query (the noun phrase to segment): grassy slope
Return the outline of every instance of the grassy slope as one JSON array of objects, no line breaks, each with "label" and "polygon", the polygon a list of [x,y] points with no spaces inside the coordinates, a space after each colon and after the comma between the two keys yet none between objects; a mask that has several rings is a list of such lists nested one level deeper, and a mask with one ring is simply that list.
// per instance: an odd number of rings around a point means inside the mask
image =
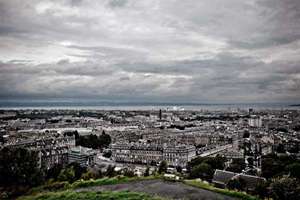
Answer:
[{"label": "grassy slope", "polygon": [[[81,180],[75,182],[71,184],[64,182],[54,183],[42,186],[32,189],[29,193],[31,198],[37,195],[53,195],[56,197],[52,199],[56,199],[60,200],[61,199],[54,195],[63,195],[64,193],[70,195],[76,195],[76,192],[72,192],[71,193],[72,189],[88,187],[94,186],[109,185],[132,182],[132,181],[147,180],[163,178],[160,176],[151,176],[147,177],[131,177],[133,178],[123,177],[105,178],[94,180],[89,180],[85,181]],[[214,192],[220,193],[225,195],[242,199],[247,200],[260,200],[255,197],[242,192],[235,191],[224,189],[217,188],[209,184],[202,182],[194,180],[185,180],[184,183],[188,185],[208,190]],[[41,200],[53,200],[49,197],[45,198],[42,196],[44,198],[34,198]],[[102,193],[97,193],[91,192],[91,195],[99,195]],[[83,193],[84,194],[78,193],[78,195],[87,195],[89,194]],[[82,198],[80,196],[72,198],[78,199]],[[146,195],[144,199],[150,198],[150,197]],[[112,195],[119,195],[116,193],[112,193]],[[68,198],[64,199],[62,198],[61,200],[68,200]],[[48,191],[57,191],[52,193]],[[23,196],[20,200],[25,198]],[[45,193],[39,193],[43,191]],[[56,192],[60,190],[62,192]],[[143,193],[138,195],[144,195]],[[86,197],[81,199],[87,199]],[[134,199],[134,197],[131,198]]]},{"label": "grassy slope", "polygon": [[123,191],[121,192],[108,192],[110,191],[102,192],[78,192],[67,190],[68,191],[52,192],[40,193],[36,195],[34,195],[23,197],[21,197],[17,200],[76,200],[100,200],[98,199],[105,200],[156,200],[162,200],[161,198],[157,197],[152,197],[148,195],[141,193]]},{"label": "grassy slope", "polygon": [[234,197],[245,200],[259,200],[259,198],[252,196],[243,192],[241,192],[225,189],[217,188],[211,185],[200,181],[192,180],[185,180],[184,182],[185,184],[200,188],[214,192],[215,192],[229,196]]},{"label": "grassy slope", "polygon": [[149,180],[161,178],[160,176],[149,176],[147,177],[130,177],[132,178],[126,177],[119,177],[107,178],[109,177],[93,180],[80,180],[73,182],[75,183],[70,184],[67,182],[56,182],[49,184],[48,184],[31,189],[30,193],[28,194],[33,194],[38,193],[42,191],[56,191],[63,190],[80,188],[96,186],[107,185],[111,185],[115,184],[126,183],[134,181],[145,180]]}]

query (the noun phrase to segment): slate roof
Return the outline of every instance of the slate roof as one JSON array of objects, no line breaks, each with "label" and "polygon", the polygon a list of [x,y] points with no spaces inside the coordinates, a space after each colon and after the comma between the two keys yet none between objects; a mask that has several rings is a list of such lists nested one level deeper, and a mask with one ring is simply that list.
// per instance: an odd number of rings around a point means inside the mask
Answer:
[{"label": "slate roof", "polygon": [[220,170],[217,169],[214,174],[212,182],[218,184],[224,185],[224,186],[232,179],[239,178],[245,181],[246,187],[246,188],[251,189],[255,189],[255,188],[258,183],[266,181],[266,179],[262,177],[255,176],[243,174],[236,173],[228,171]]},{"label": "slate roof", "polygon": [[233,172],[221,170],[216,169],[215,173],[214,174],[212,182],[220,184],[222,184],[226,185],[229,181],[230,180],[235,176],[238,174]]},{"label": "slate roof", "polygon": [[266,179],[262,177],[255,176],[243,174],[239,174],[234,177],[235,178],[239,178],[245,181],[246,187],[246,188],[251,189],[255,189],[256,185],[259,183],[266,181]]}]

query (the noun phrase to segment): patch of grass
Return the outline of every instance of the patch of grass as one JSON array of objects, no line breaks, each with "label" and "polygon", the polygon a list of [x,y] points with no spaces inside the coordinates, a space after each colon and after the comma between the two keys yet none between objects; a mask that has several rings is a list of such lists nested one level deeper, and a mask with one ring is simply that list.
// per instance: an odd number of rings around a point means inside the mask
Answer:
[{"label": "patch of grass", "polygon": [[201,182],[203,181],[189,180],[185,180],[184,183],[188,185],[196,187],[207,190],[214,192],[215,192],[229,196],[239,198],[245,200],[258,200],[260,199],[256,197],[248,194],[244,192],[235,191],[226,189],[217,188],[207,183]]},{"label": "patch of grass", "polygon": [[143,193],[131,192],[124,191],[118,192],[104,191],[106,192],[78,192],[67,190],[68,191],[52,192],[40,193],[36,195],[24,196],[17,199],[18,200],[76,200],[100,200],[98,199],[105,200],[162,200],[162,198],[158,197],[153,197],[149,195]]},{"label": "patch of grass", "polygon": [[72,189],[81,188],[94,186],[109,185],[124,183],[135,181],[146,180],[151,180],[160,178],[157,176],[139,177],[134,177],[116,176],[118,177],[109,178],[105,178],[93,180],[89,180],[85,181],[83,180],[79,180],[70,185],[69,189],[70,188]]},{"label": "patch of grass", "polygon": [[108,177],[100,179],[92,180],[94,179],[88,180],[78,180],[71,184],[67,182],[56,182],[37,187],[31,189],[27,194],[36,194],[42,191],[57,191],[70,189],[74,189],[88,187],[106,185],[110,185],[124,183],[135,181],[144,180],[151,180],[161,178],[160,176],[137,177],[132,177],[118,176],[117,177],[109,178]]}]

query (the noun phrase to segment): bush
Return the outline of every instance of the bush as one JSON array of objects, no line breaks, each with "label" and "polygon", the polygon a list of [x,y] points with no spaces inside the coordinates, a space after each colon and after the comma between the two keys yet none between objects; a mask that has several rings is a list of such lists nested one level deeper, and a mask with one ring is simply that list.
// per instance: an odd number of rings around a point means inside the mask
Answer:
[{"label": "bush", "polygon": [[167,168],[168,166],[166,161],[162,161],[159,165],[158,173],[160,174],[167,171]]},{"label": "bush", "polygon": [[90,171],[85,172],[87,173],[82,174],[81,178],[84,180],[96,179],[97,178],[97,174],[96,174],[93,172],[89,170]]},{"label": "bush", "polygon": [[123,176],[130,177],[134,177],[135,176],[134,171],[133,171],[129,169],[125,169],[123,173],[125,175]]},{"label": "bush", "polygon": [[275,200],[299,200],[300,198],[300,188],[299,183],[295,178],[283,177],[281,178],[277,178],[273,180],[270,186],[271,190],[271,197]]},{"label": "bush", "polygon": [[105,175],[109,177],[113,177],[117,175],[115,174],[117,174],[115,170],[115,166],[113,166],[109,165],[106,171]]},{"label": "bush", "polygon": [[206,163],[201,163],[201,164],[196,166],[192,168],[190,175],[191,178],[200,178],[208,180],[212,179],[212,178],[214,171],[210,165]]},{"label": "bush", "polygon": [[69,183],[66,181],[62,182],[53,182],[55,183],[48,184],[44,186],[43,185],[43,190],[55,191],[58,190],[65,189],[69,187]]},{"label": "bush", "polygon": [[259,196],[262,199],[266,199],[264,198],[269,197],[269,193],[268,188],[269,184],[266,182],[261,182],[257,184],[254,191],[254,194]]},{"label": "bush", "polygon": [[244,189],[246,185],[245,181],[243,179],[239,178],[235,179],[232,179],[228,182],[227,187],[230,189],[241,191],[244,190]]},{"label": "bush", "polygon": [[286,167],[286,168],[289,173],[292,177],[294,177],[298,179],[300,179],[300,163],[294,163],[289,165]]},{"label": "bush", "polygon": [[218,169],[223,170],[225,166],[226,158],[221,157],[217,156],[218,157],[198,157],[191,160],[188,164],[188,169],[189,171],[194,167],[203,163],[207,163],[208,164],[214,169]]},{"label": "bush", "polygon": [[111,151],[106,151],[108,152],[104,152],[103,155],[104,157],[109,158],[111,157],[112,153]]},{"label": "bush", "polygon": [[75,181],[75,172],[73,168],[74,167],[69,167],[71,168],[68,168],[61,170],[60,175],[59,173],[58,180],[61,181],[67,181],[71,183]]},{"label": "bush", "polygon": [[146,177],[150,175],[150,168],[148,166],[145,171],[144,176]]},{"label": "bush", "polygon": [[34,151],[30,151],[26,149],[22,148],[9,148],[5,147],[0,150],[0,186],[6,187],[15,186],[34,186],[39,184],[43,181],[44,177],[43,173],[40,170],[38,166],[38,158],[39,160],[38,152]]}]

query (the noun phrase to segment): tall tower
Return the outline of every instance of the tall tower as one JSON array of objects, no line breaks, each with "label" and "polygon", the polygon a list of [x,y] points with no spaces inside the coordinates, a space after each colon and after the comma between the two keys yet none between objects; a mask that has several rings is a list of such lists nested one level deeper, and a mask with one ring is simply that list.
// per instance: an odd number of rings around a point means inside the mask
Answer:
[{"label": "tall tower", "polygon": [[162,120],[162,110],[160,108],[159,113],[159,119]]}]

